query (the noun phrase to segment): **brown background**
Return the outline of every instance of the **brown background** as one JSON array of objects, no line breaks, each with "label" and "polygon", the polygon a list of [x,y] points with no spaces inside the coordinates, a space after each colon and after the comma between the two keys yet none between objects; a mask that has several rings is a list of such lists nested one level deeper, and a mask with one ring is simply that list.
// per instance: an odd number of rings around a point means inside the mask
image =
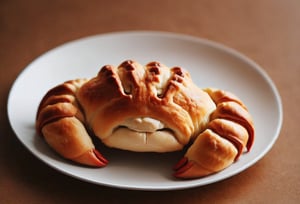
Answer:
[{"label": "brown background", "polygon": [[[300,100],[299,92],[300,60],[300,0],[226,0],[222,1],[214,0],[153,0],[149,1],[133,0],[113,1],[95,0],[87,1],[71,0],[67,1],[51,0],[0,0],[0,99],[1,117],[0,126],[1,130],[0,141],[0,203],[155,203],[199,203],[203,202],[214,203],[294,203],[300,202],[300,150],[299,146],[300,126],[299,108]],[[44,164],[27,151],[17,139],[9,125],[6,111],[7,99],[10,88],[18,74],[33,60],[46,51],[68,41],[91,35],[123,30],[154,30],[175,32],[204,38],[222,43],[239,51],[251,58],[263,67],[275,83],[281,95],[284,109],[284,119],[281,133],[277,141],[269,153],[252,167],[233,177],[217,183],[192,189],[166,192],[147,192],[116,189],[90,184],[71,178],[56,171]]]}]

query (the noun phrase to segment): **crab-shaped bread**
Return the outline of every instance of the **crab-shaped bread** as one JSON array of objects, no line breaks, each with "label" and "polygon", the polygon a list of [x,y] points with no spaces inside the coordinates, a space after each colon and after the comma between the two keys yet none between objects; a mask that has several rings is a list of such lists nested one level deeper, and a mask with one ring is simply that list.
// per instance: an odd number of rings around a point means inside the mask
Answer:
[{"label": "crab-shaped bread", "polygon": [[95,147],[89,134],[91,133],[101,140],[103,144],[109,147],[138,152],[167,152],[187,150],[182,158],[174,167],[174,176],[180,178],[196,178],[204,176],[220,171],[229,166],[239,158],[242,153],[250,150],[254,140],[254,126],[250,115],[245,105],[234,95],[228,92],[212,88],[202,89],[195,85],[187,71],[179,67],[170,68],[158,62],[151,62],[144,66],[134,61],[129,60],[122,63],[117,67],[109,65],[103,66],[96,77],[89,79],[80,79],[68,81],[49,90],[43,98],[37,111],[36,126],[38,132],[53,149],[63,157],[85,165],[100,167],[107,165],[108,161]]}]

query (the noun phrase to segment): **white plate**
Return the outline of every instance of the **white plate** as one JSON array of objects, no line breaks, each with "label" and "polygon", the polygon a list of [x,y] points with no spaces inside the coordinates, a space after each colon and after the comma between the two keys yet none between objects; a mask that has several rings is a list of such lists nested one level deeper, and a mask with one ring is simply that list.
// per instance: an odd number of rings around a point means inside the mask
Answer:
[{"label": "white plate", "polygon": [[[255,163],[268,152],[278,137],[282,122],[282,109],[280,97],[272,81],[262,69],[252,61],[235,51],[213,42],[188,36],[161,32],[122,32],[94,36],[70,42],[49,51],[32,62],[17,78],[10,92],[8,103],[8,114],[11,125],[20,141],[38,158],[52,167],[66,174],[88,182],[119,188],[147,190],[170,190],[194,187],[216,182],[234,175],[244,170]],[[104,151],[105,156],[111,161],[107,167],[98,169],[79,166],[64,160],[51,151],[41,138],[37,136],[34,127],[36,110],[40,100],[47,90],[56,85],[70,79],[95,76],[102,65],[109,64],[118,65],[126,59],[133,59],[143,64],[155,60],[159,61],[169,66],[180,66],[190,71],[195,82],[201,87],[218,87],[235,93],[245,102],[253,116],[256,129],[256,136],[254,145],[250,153],[242,155],[238,162],[226,169],[216,174],[199,179],[189,180],[177,180],[172,177],[172,167],[183,154],[143,154],[113,151]]]}]

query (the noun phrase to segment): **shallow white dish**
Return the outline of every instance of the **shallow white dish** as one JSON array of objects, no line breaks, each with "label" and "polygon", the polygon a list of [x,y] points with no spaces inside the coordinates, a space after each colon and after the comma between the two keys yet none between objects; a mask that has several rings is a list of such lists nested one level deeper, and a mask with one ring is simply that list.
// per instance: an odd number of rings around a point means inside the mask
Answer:
[{"label": "shallow white dish", "polygon": [[[183,35],[161,32],[139,32],[127,32],[113,33],[89,37],[70,42],[51,50],[38,58],[28,65],[15,81],[11,90],[8,101],[8,114],[11,125],[16,135],[26,148],[38,158],[50,166],[70,176],[92,183],[120,188],[146,190],[169,190],[189,188],[208,184],[219,181],[232,176],[244,170],[262,158],[270,149],[278,137],[282,122],[282,107],[280,97],[272,81],[262,69],[255,63],[239,53],[222,45],[203,39]],[[110,162],[106,168],[90,168],[76,165],[62,159],[53,152],[36,133],[34,127],[36,111],[40,100],[47,90],[56,85],[70,79],[95,76],[101,67],[106,64],[118,65],[126,59],[132,59],[144,64],[151,61],[157,60],[168,66],[180,66],[190,71],[195,82],[201,87],[216,87],[231,91],[240,97],[248,107],[253,117],[256,130],[256,136],[254,145],[250,153],[242,155],[239,160],[228,168],[216,174],[199,179],[189,180],[177,180],[172,177],[172,167],[181,157],[184,153],[158,154],[144,154],[105,150],[104,154]]]}]

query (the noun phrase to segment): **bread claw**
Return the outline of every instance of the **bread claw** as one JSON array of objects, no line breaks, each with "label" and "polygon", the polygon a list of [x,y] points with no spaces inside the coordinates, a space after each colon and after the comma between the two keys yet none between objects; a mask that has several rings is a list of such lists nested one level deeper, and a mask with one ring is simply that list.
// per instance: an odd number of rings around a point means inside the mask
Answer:
[{"label": "bread claw", "polygon": [[216,104],[216,109],[211,115],[210,120],[205,130],[197,136],[195,140],[188,149],[184,157],[175,167],[175,176],[179,178],[194,178],[201,177],[221,171],[229,166],[238,159],[246,148],[248,152],[253,145],[254,137],[254,131],[252,119],[244,104],[235,96],[224,91],[209,89],[209,94]]},{"label": "bread claw", "polygon": [[173,175],[174,177],[183,179],[187,179],[198,178],[202,177],[211,173],[210,171],[204,168],[198,163],[196,161],[190,160],[186,157],[183,157],[175,166],[173,169],[175,172]]},{"label": "bread claw", "polygon": [[75,158],[72,158],[73,161],[84,165],[96,167],[103,167],[107,165],[108,164],[108,160],[105,159],[99,151],[95,149],[90,149],[92,150],[89,150],[83,154]]},{"label": "bread claw", "polygon": [[212,131],[207,129],[198,136],[194,142],[188,149],[185,155],[183,160],[179,161],[177,166],[175,175],[179,178],[194,178],[206,176],[222,170],[231,165],[234,161],[238,152],[233,144]]},{"label": "bread claw", "polygon": [[41,103],[38,110],[36,126],[37,130],[44,138],[51,147],[58,153],[65,158],[84,165],[99,167],[105,166],[108,162],[94,146],[90,137],[87,132],[86,128],[82,122],[84,119],[82,111],[76,99],[76,93],[78,89],[87,80],[75,80],[73,81],[69,81],[52,89],[46,94]]}]

